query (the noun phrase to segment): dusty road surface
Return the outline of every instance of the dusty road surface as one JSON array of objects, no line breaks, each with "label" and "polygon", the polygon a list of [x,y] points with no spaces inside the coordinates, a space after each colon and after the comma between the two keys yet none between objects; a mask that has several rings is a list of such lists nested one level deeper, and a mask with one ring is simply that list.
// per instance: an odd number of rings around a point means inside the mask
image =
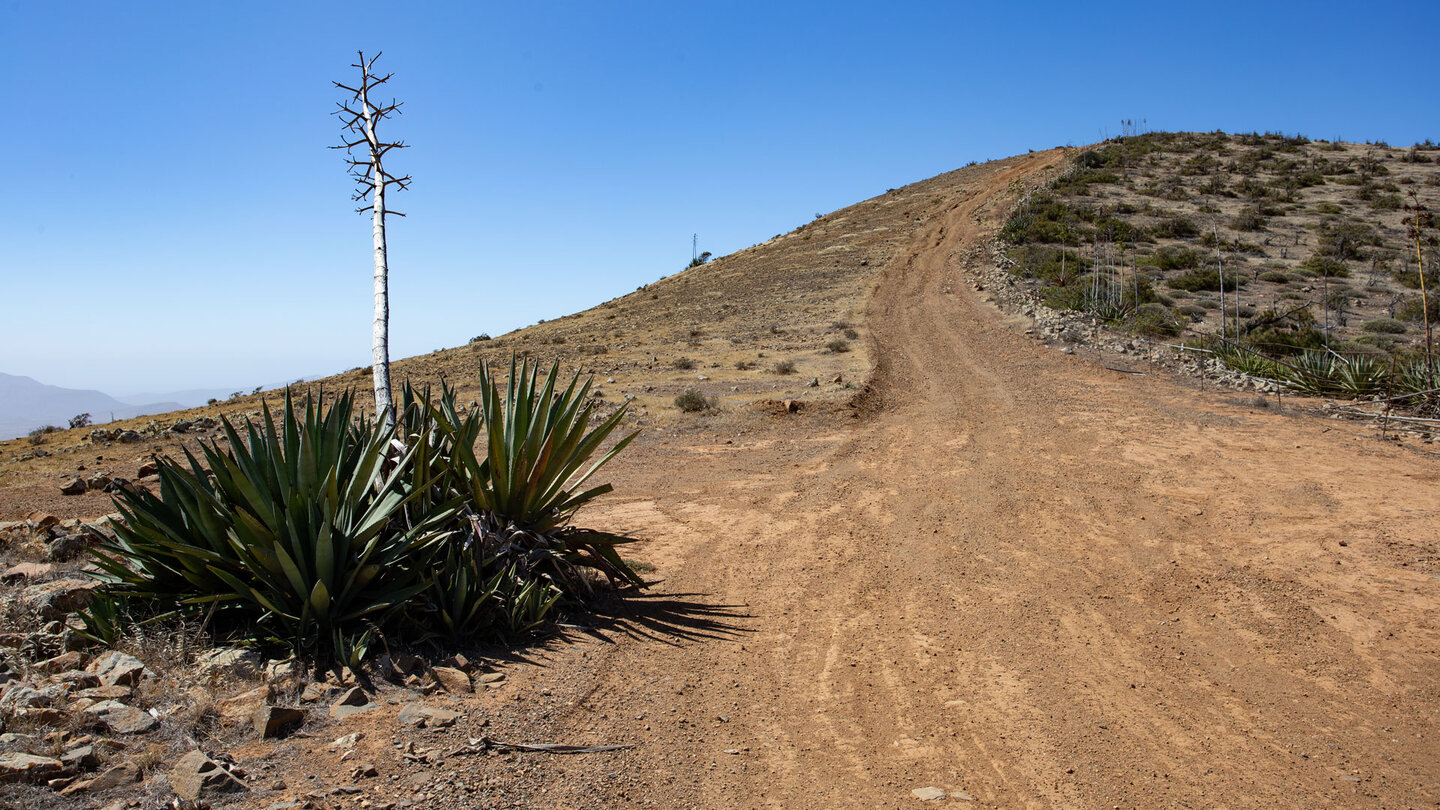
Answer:
[{"label": "dusty road surface", "polygon": [[1160,377],[1123,375],[1034,343],[971,292],[962,275],[1008,204],[1011,185],[1054,158],[1041,153],[979,174],[946,215],[917,225],[910,251],[887,267],[868,309],[879,365],[867,416],[796,421],[773,432],[653,444],[618,470],[618,495],[587,520],[645,535],[665,582],[604,638],[555,649],[538,679],[551,733],[564,742],[636,742],[625,752],[532,761],[530,806],[756,808],[922,807],[913,789],[939,787],[948,805],[1009,807],[1425,807],[1440,803],[1440,602],[1437,461],[1363,435],[1355,428],[1206,395]]}]

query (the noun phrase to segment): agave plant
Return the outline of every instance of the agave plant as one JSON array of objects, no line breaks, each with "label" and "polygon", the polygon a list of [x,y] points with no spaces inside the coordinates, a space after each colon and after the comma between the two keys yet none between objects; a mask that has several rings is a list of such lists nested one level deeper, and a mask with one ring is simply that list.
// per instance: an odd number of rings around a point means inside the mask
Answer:
[{"label": "agave plant", "polygon": [[1333,395],[1341,391],[1337,381],[1338,373],[1336,360],[1324,351],[1308,351],[1294,357],[1285,368],[1285,381],[1301,393],[1313,396]]},{"label": "agave plant", "polygon": [[1280,377],[1280,367],[1271,359],[1249,348],[1233,344],[1223,343],[1215,350],[1218,357],[1227,367],[1235,371],[1255,377],[1273,379]]},{"label": "agave plant", "polygon": [[1440,379],[1440,362],[1428,361],[1422,357],[1398,364],[1395,372],[1395,385],[1400,393],[1409,394],[1420,394],[1434,389]]},{"label": "agave plant", "polygon": [[622,560],[615,548],[634,538],[570,526],[577,509],[613,489],[610,483],[585,487],[595,473],[629,444],[636,434],[625,435],[603,452],[599,452],[623,420],[625,406],[591,426],[594,403],[588,396],[591,383],[575,375],[564,390],[557,393],[558,363],[552,365],[542,385],[537,364],[512,358],[508,383],[503,398],[487,364],[480,367],[480,407],[461,413],[451,388],[443,386],[439,398],[406,387],[402,419],[410,445],[421,448],[414,470],[414,487],[426,489],[433,500],[459,495],[469,515],[464,534],[488,560],[486,566],[514,564],[521,578],[547,577],[570,595],[588,596],[591,586],[580,569],[597,570],[613,581],[642,586],[643,580]]},{"label": "agave plant", "polygon": [[1358,398],[1376,395],[1385,391],[1389,384],[1389,375],[1385,366],[1368,356],[1359,355],[1345,358],[1336,363],[1335,382],[1339,389],[1349,396]]},{"label": "agave plant", "polygon": [[218,620],[262,632],[323,659],[363,648],[366,629],[380,623],[426,587],[429,563],[454,518],[455,507],[436,506],[414,520],[402,520],[404,505],[423,494],[411,485],[416,448],[394,454],[394,430],[366,421],[353,422],[353,396],[343,393],[327,411],[309,399],[298,413],[288,392],[278,424],[267,406],[259,423],[246,419],[242,432],[222,418],[228,449],[215,442],[201,445],[204,463],[186,450],[187,467],[167,459],[159,459],[160,498],[140,489],[121,493],[116,503],[124,519],[116,528],[116,540],[98,549],[97,561],[119,595],[170,602],[178,613],[213,612]]}]

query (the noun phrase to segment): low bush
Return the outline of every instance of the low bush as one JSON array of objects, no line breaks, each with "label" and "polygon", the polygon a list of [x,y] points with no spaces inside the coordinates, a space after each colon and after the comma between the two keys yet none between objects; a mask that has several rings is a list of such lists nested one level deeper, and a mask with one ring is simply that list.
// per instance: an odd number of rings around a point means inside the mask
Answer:
[{"label": "low bush", "polygon": [[1333,258],[1317,254],[1310,257],[1299,265],[1299,269],[1313,273],[1317,276],[1332,278],[1341,278],[1350,276],[1349,270],[1343,262]]},{"label": "low bush", "polygon": [[1190,269],[1199,266],[1202,257],[1199,251],[1187,247],[1171,245],[1160,248],[1149,260],[1148,264],[1162,270]]},{"label": "low bush", "polygon": [[698,389],[690,388],[674,398],[674,405],[683,412],[691,413],[712,410],[715,406],[714,401],[706,397]]},{"label": "low bush", "polygon": [[851,350],[850,344],[846,340],[839,339],[830,341],[826,345],[827,351],[831,353],[845,353]]},{"label": "low bush", "polygon": [[1161,220],[1151,227],[1150,231],[1157,236],[1172,238],[1189,238],[1199,235],[1199,230],[1194,221],[1187,217],[1179,215],[1175,215]]},{"label": "low bush", "polygon": [[[1175,289],[1184,290],[1191,292],[1204,291],[1220,291],[1222,287],[1222,281],[1219,271],[1213,268],[1195,268],[1168,280],[1167,284]],[[1234,291],[1241,285],[1242,279],[1236,274],[1232,272],[1224,274],[1223,287],[1225,291]]]},{"label": "low bush", "polygon": [[1428,321],[1434,326],[1440,323],[1440,294],[1432,293],[1428,296],[1428,306],[1423,298],[1417,295],[1406,299],[1396,310],[1396,318],[1400,320],[1419,323],[1425,321],[1428,309]]},{"label": "low bush", "polygon": [[1182,332],[1182,325],[1167,307],[1157,302],[1141,304],[1130,319],[1129,324],[1132,330],[1142,335],[1154,337],[1176,337]]},{"label": "low bush", "polygon": [[1366,321],[1362,324],[1362,330],[1366,332],[1384,334],[1404,334],[1407,330],[1405,324],[1398,320],[1391,318],[1379,318]]},{"label": "low bush", "polygon": [[1236,217],[1232,219],[1230,225],[1236,230],[1250,232],[1263,231],[1268,220],[1260,211],[1257,206],[1245,206]]},{"label": "low bush", "polygon": [[781,375],[789,375],[796,372],[796,366],[794,362],[789,360],[782,360],[777,362],[772,366],[774,373]]},{"label": "low bush", "polygon": [[674,369],[679,370],[693,370],[695,367],[695,361],[687,357],[680,357],[673,360],[671,364]]}]

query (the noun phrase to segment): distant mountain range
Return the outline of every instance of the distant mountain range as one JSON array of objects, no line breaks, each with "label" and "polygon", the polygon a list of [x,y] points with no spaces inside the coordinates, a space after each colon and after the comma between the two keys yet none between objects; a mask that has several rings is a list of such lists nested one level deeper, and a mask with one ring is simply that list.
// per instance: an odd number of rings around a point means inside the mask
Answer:
[{"label": "distant mountain range", "polygon": [[[48,425],[66,427],[73,416],[89,412],[93,423],[100,423],[154,413],[161,413],[189,407],[181,403],[187,398],[173,395],[156,395],[156,400],[147,402],[133,398],[123,401],[97,390],[70,389],[43,384],[31,378],[0,373],[0,440],[23,436],[36,428]],[[196,404],[203,404],[203,398]]]},{"label": "distant mountain range", "polygon": [[[94,424],[202,406],[211,400],[225,400],[237,391],[227,389],[196,389],[159,393],[139,393],[120,396],[113,396],[97,390],[70,389],[45,384],[28,377],[0,373],[0,440],[22,436],[39,427],[50,425],[65,428],[71,418],[82,413],[89,413]],[[261,386],[261,390],[283,390],[287,382]],[[314,375],[290,382],[297,383],[322,376]]]}]

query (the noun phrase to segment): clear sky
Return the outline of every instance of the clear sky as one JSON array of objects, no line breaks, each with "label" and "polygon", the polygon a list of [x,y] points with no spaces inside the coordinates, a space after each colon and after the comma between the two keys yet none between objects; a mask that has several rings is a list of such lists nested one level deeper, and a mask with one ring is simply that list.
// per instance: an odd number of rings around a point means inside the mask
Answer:
[{"label": "clear sky", "polygon": [[395,202],[410,217],[391,221],[392,358],[413,355],[586,308],[681,269],[691,257],[691,233],[716,256],[746,247],[835,209],[969,162],[1119,134],[1121,119],[1144,120],[1150,129],[1300,132],[1311,137],[1408,143],[1440,137],[1435,49],[1440,3],[1266,3],[658,2],[412,3],[0,2],[0,156],[5,162],[0,198],[0,371],[117,394],[202,387],[247,388],[369,364],[371,308],[370,221],[353,212],[332,109],[358,49],[377,51],[405,112],[387,132],[412,144],[389,164],[415,181]]}]

